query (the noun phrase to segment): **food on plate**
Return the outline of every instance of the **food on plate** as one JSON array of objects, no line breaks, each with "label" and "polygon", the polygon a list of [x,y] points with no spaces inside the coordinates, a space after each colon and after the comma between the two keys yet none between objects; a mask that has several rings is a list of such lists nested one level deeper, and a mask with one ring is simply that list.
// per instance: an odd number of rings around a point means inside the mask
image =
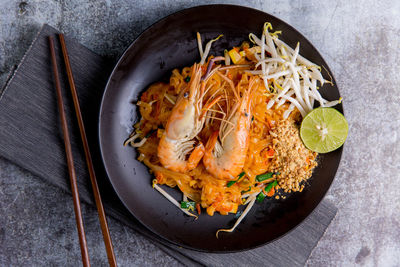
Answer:
[{"label": "food on plate", "polygon": [[300,130],[300,135],[306,147],[319,153],[327,153],[337,149],[338,148],[343,145],[347,137],[348,131],[348,123],[343,115],[335,109],[331,108],[325,108],[322,107],[315,109],[311,112],[303,119]]},{"label": "food on plate", "polygon": [[[155,83],[143,92],[137,104],[141,117],[134,126],[134,130],[125,143],[137,148],[139,153],[138,160],[144,163],[154,175],[153,187],[189,216],[197,217],[203,209],[211,217],[217,212],[223,215],[238,212],[240,206],[246,205],[232,229],[221,229],[216,233],[233,231],[256,202],[261,202],[266,198],[286,198],[286,193],[301,192],[317,164],[317,153],[337,148],[344,142],[348,130],[342,130],[344,117],[340,118],[328,111],[330,121],[325,125],[322,121],[320,111],[340,103],[341,99],[327,102],[319,93],[319,86],[329,82],[322,77],[321,68],[300,55],[300,43],[294,50],[279,39],[280,31],[270,32],[272,25],[265,22],[261,38],[253,34],[249,35],[250,42],[244,42],[239,46],[225,51],[223,56],[209,56],[210,47],[223,35],[209,41],[203,49],[201,35],[197,33],[200,61],[180,70],[173,70],[169,83]],[[181,202],[175,199],[159,185],[179,188],[183,195]],[[320,131],[313,129],[324,126]],[[322,107],[313,110],[314,106]],[[341,138],[339,143],[335,138]]]},{"label": "food on plate", "polygon": [[[182,90],[181,94],[175,103],[166,122],[165,129],[159,141],[157,154],[161,164],[166,168],[172,171],[183,173],[190,171],[197,167],[205,152],[204,144],[200,141],[196,143],[198,144],[193,148],[195,141],[193,141],[203,128],[206,116],[202,115],[203,105],[203,101],[200,97],[204,97],[202,91],[204,88],[205,83],[200,81],[202,73],[199,65],[195,64],[192,68],[191,75],[191,80],[185,90]],[[190,155],[186,160],[186,156],[190,150]],[[178,96],[173,94],[174,98]],[[158,101],[163,104],[160,99]]]}]

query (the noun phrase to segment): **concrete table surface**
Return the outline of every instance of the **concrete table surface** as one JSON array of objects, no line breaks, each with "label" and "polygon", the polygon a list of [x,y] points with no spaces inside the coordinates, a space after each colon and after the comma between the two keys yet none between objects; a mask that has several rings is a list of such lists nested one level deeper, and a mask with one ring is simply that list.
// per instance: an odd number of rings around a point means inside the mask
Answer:
[{"label": "concrete table surface", "polygon": [[[400,266],[400,195],[399,191],[400,167],[400,1],[325,1],[230,1],[229,3],[245,5],[263,10],[280,18],[292,25],[305,35],[323,55],[334,74],[344,100],[344,107],[350,127],[349,137],[345,145],[343,160],[331,189],[326,197],[335,203],[340,210],[306,263],[311,266],[344,266],[353,265],[376,266]],[[109,0],[96,1],[62,0],[0,0],[0,86],[4,84],[8,73],[20,60],[42,24],[47,23],[57,28],[99,54],[114,58],[118,57],[131,41],[143,30],[157,20],[173,12],[196,5],[215,3],[214,1],[165,0],[161,1]],[[0,266],[40,266],[49,265],[80,266],[80,253],[73,212],[71,196],[35,177],[4,159],[0,159]],[[110,217],[109,224],[119,266],[178,265],[177,261],[158,249],[154,244]],[[95,208],[82,204],[88,243],[93,266],[107,266],[107,260]]]}]

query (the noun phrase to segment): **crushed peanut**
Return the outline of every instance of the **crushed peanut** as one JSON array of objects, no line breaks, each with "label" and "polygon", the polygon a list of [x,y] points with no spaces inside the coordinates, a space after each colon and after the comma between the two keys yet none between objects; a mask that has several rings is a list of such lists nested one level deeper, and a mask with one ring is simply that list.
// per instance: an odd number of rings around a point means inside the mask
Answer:
[{"label": "crushed peanut", "polygon": [[317,165],[316,159],[317,153],[311,151],[305,147],[301,140],[298,127],[293,119],[289,119],[285,120],[282,120],[277,123],[274,128],[271,129],[270,134],[272,136],[273,146],[275,153],[271,163],[271,169],[280,172],[278,179],[278,184],[277,188],[283,189],[283,191],[287,193],[294,192],[301,192],[304,188],[303,182],[310,178],[313,170]]}]

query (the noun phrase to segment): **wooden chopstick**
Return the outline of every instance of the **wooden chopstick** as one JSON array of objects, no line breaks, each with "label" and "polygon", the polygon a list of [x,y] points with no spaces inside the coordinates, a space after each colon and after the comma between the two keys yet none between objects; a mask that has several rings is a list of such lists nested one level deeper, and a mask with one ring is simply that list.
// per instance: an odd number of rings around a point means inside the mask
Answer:
[{"label": "wooden chopstick", "polygon": [[64,108],[63,100],[58,72],[56,56],[55,57],[54,43],[53,38],[49,35],[49,43],[51,58],[53,72],[55,85],[56,89],[58,106],[64,139],[65,150],[66,154],[70,180],[73,199],[75,215],[79,238],[83,264],[85,267],[90,266],[90,263],[87,245],[84,229],[80,205],[79,192],[78,192],[76,175],[74,167],[73,157],[71,147],[68,127],[65,113]]},{"label": "wooden chopstick", "polygon": [[70,87],[71,91],[77,119],[79,125],[80,133],[84,149],[86,161],[89,172],[92,187],[96,205],[98,212],[102,232],[107,254],[108,260],[110,266],[117,266],[111,238],[102,202],[100,193],[97,182],[93,164],[86,135],[85,127],[83,121],[80,108],[79,101],[77,94],[67,49],[65,42],[64,35],[59,33],[59,37],[63,55],[67,74]]}]

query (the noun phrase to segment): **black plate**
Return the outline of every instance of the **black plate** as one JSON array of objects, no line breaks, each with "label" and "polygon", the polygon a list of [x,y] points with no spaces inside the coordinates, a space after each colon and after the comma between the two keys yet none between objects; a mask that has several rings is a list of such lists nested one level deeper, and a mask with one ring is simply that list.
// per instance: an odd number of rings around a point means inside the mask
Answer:
[{"label": "black plate", "polygon": [[[131,132],[133,123],[137,120],[137,111],[134,104],[141,92],[152,83],[170,76],[172,69],[191,65],[196,61],[200,61],[195,37],[197,31],[208,40],[222,33],[225,36],[215,43],[212,54],[221,55],[224,49],[239,45],[242,41],[247,40],[250,32],[260,35],[264,22],[271,22],[275,30],[282,30],[281,39],[294,48],[299,40],[301,44],[300,53],[312,61],[329,69],[325,61],[311,43],[292,27],[279,19],[260,11],[240,6],[224,5],[210,5],[187,9],[171,15],[154,24],[140,35],[125,52],[117,64],[108,82],[103,98],[100,113],[99,135],[103,161],[110,180],[116,192],[129,211],[144,225],[162,238],[180,246],[201,251],[220,252],[228,252],[249,249],[271,241],[282,236],[302,222],[318,205],[331,185],[340,161],[342,149],[319,156],[319,164],[303,193],[294,193],[284,200],[267,200],[260,204],[256,204],[239,226],[233,233],[221,233],[219,240],[214,235],[218,229],[232,226],[235,221],[234,215],[224,216],[219,215],[209,216],[203,213],[197,221],[187,216],[151,187],[152,177],[145,166],[136,160],[137,155],[134,148],[122,146],[123,142]],[[325,99],[334,100],[340,97],[338,87],[326,85],[320,90]],[[179,200],[182,196],[176,189],[168,190]],[[343,111],[339,105],[338,110]]]}]

